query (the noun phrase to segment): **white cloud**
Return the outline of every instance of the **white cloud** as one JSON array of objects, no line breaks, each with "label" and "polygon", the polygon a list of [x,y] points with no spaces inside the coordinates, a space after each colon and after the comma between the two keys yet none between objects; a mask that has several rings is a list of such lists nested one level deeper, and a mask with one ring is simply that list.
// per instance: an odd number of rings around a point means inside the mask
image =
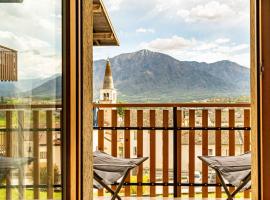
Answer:
[{"label": "white cloud", "polygon": [[222,44],[230,42],[230,39],[228,38],[219,38],[218,40],[217,38],[215,42],[218,44]]},{"label": "white cloud", "polygon": [[32,51],[44,48],[49,48],[50,44],[47,42],[43,40],[36,38],[24,35],[19,35],[12,32],[6,31],[1,31],[0,29],[0,41],[2,41],[6,44],[11,48],[13,48],[20,52],[23,52],[32,50]]},{"label": "white cloud", "polygon": [[177,14],[183,18],[187,21],[217,21],[233,17],[236,13],[234,11],[229,5],[220,3],[216,1],[212,1],[205,4],[194,6],[190,11],[188,10],[184,10],[182,9],[177,11]]},{"label": "white cloud", "polygon": [[45,41],[36,38],[23,35],[17,35],[14,33],[6,31],[0,31],[0,41],[5,41],[5,44],[8,44],[8,47],[16,49],[18,52],[18,69],[19,79],[31,78],[35,77],[47,77],[53,74],[61,72],[61,55],[57,54],[51,44]]},{"label": "white cloud", "polygon": [[186,22],[230,22],[229,25],[237,23],[239,24],[244,22],[247,23],[249,22],[249,0],[211,0],[213,1],[205,0],[165,0],[167,1],[161,0],[149,0],[153,2],[154,8],[151,12],[155,15],[159,15],[161,14],[164,16],[175,20],[180,18]]},{"label": "white cloud", "polygon": [[183,20],[186,22],[231,22],[226,25],[233,25],[236,23],[240,24],[244,22],[249,24],[249,0],[183,0],[149,0],[145,1],[131,0],[104,0],[105,3],[109,11],[126,12],[134,12],[138,13],[138,16],[142,15],[145,17],[150,17],[154,18],[158,20],[157,18],[166,18],[176,20]]},{"label": "white cloud", "polygon": [[106,5],[107,7],[108,5],[108,9],[111,11],[115,11],[119,10],[123,2],[123,0],[107,0],[105,1]]},{"label": "white cloud", "polygon": [[52,75],[57,73],[61,73],[61,56],[54,55],[50,56],[42,54],[35,54],[35,52],[23,52],[25,53],[20,53],[18,54],[19,62],[19,77],[20,79],[24,79],[31,78],[29,79],[40,77],[48,77]]},{"label": "white cloud", "polygon": [[53,1],[48,3],[48,0],[41,0],[37,1],[33,0],[26,0],[21,4],[3,4],[0,8],[0,18],[6,20],[0,20],[0,44],[14,49],[18,51],[18,69],[19,79],[45,77],[47,77],[57,73],[61,72],[61,3]]},{"label": "white cloud", "polygon": [[229,38],[218,38],[212,41],[204,40],[200,40],[192,38],[185,38],[178,36],[173,36],[169,38],[160,38],[147,42],[142,43],[138,46],[141,48],[144,48],[168,54],[180,60],[184,60],[204,62],[214,62],[222,60],[230,60],[238,63],[244,66],[249,67],[249,44],[236,44],[231,42]]},{"label": "white cloud", "polygon": [[197,43],[195,39],[188,39],[174,35],[170,38],[158,38],[149,42],[140,44],[141,47],[143,48],[147,48],[154,49],[159,51],[174,50],[180,50],[186,48],[192,47]]},{"label": "white cloud", "polygon": [[135,32],[140,33],[155,33],[155,30],[150,28],[139,28],[135,30],[137,31]]}]

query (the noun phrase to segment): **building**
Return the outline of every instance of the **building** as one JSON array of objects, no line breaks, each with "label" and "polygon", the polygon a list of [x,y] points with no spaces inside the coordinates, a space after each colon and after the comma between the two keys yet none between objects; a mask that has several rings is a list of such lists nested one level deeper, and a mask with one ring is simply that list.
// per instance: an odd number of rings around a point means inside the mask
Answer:
[{"label": "building", "polygon": [[1,45],[0,46],[0,81],[17,81],[18,77],[17,76],[17,51],[13,49],[8,48]]},{"label": "building", "polygon": [[[111,66],[109,59],[107,59],[106,63],[106,67],[103,82],[103,86],[100,90],[100,99],[99,101],[102,105],[102,103],[107,104],[113,104],[117,102],[117,92],[115,88],[114,89],[113,77],[112,73]],[[104,111],[104,121],[105,125],[109,125],[111,122],[111,108],[105,108]]]},{"label": "building", "polygon": [[[100,90],[100,94],[99,103],[104,104],[113,104],[117,103],[117,91],[115,87],[114,88],[113,76],[111,66],[109,59],[107,59],[103,82],[103,84]],[[102,108],[101,110],[105,111],[104,112],[104,125],[107,126],[112,126],[112,110],[117,110],[114,108]],[[111,147],[110,149],[111,141],[111,131],[106,131],[104,132],[105,136],[105,143],[106,141],[105,147],[105,151],[109,153],[111,153]],[[97,148],[98,144],[96,143],[98,134],[95,130],[94,137],[94,142],[93,149],[96,150],[99,148]],[[121,117],[117,117],[117,121],[121,121]],[[121,145],[119,146],[124,146],[122,145]]]}]

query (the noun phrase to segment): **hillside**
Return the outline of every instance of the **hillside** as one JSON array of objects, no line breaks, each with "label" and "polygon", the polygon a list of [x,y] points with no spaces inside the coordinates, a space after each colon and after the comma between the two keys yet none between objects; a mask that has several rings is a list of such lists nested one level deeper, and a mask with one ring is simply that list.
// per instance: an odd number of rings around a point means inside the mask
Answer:
[{"label": "hillside", "polygon": [[[110,59],[113,75],[115,87],[117,88],[120,100],[135,102],[159,101],[166,102],[186,101],[199,100],[207,98],[218,97],[232,96],[249,95],[249,69],[241,66],[236,63],[228,61],[221,61],[209,64],[205,63],[183,61],[179,61],[167,55],[147,50],[142,50],[137,52],[124,54],[114,57]],[[94,63],[94,96],[97,98],[99,94],[99,89],[102,85],[105,67],[105,60],[99,60]]]},{"label": "hillside", "polygon": [[33,89],[37,88],[43,84],[47,82],[48,85],[50,83],[48,82],[60,76],[60,74],[56,74],[52,76],[47,78],[24,79],[20,79],[16,82],[0,82],[0,96],[7,97],[21,97],[27,95],[31,95]]},{"label": "hillside", "polygon": [[[147,50],[142,50],[137,52],[122,54],[110,59],[115,87],[118,91],[118,100],[129,102],[180,102],[198,100],[217,97],[230,97],[249,96],[250,73],[248,68],[243,67],[231,61],[221,61],[213,63],[204,63],[185,61],[179,61],[168,55]],[[61,97],[61,76],[57,74],[46,79],[37,80],[35,79],[27,81],[25,80],[20,83],[0,83],[0,96],[15,96],[19,93],[22,96],[32,96],[44,98],[49,97]],[[105,60],[99,60],[94,62],[94,96],[96,101],[99,96],[99,90],[102,85],[105,67]]]},{"label": "hillside", "polygon": [[[51,79],[37,87],[30,91],[30,94],[31,95],[35,97],[44,97],[42,98],[52,97],[61,98],[62,91],[61,87],[62,83],[62,77],[58,75],[52,79]],[[27,95],[29,92],[25,93]]]}]

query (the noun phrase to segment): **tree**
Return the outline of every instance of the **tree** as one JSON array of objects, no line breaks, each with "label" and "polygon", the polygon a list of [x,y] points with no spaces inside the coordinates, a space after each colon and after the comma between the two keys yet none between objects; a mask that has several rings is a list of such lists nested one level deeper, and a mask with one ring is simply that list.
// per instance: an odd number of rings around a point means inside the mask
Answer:
[{"label": "tree", "polygon": [[3,96],[1,96],[0,101],[1,104],[4,104],[5,102],[5,100]]},{"label": "tree", "polygon": [[[124,117],[124,113],[125,109],[124,107],[117,107],[117,112],[119,116],[123,118]],[[120,104],[124,102],[118,102]]]}]

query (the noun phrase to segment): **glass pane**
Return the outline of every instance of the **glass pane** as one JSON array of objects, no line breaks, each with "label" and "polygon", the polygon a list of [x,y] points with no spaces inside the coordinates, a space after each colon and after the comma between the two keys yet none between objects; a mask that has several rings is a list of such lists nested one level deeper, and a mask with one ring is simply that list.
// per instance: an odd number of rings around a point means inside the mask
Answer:
[{"label": "glass pane", "polygon": [[61,36],[62,22],[61,0],[25,0],[20,3],[0,3],[0,120],[0,200],[33,199],[61,199],[62,194],[61,187],[61,105],[62,96],[61,92],[62,74],[62,44]]}]

